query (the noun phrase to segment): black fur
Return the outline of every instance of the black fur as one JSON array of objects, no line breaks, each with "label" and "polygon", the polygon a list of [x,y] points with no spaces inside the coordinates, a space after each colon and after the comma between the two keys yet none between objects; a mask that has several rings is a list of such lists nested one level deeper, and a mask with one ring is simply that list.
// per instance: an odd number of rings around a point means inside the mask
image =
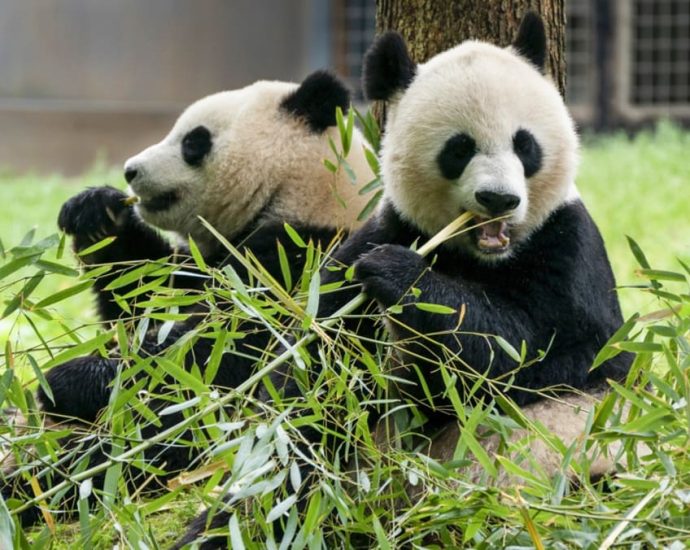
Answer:
[{"label": "black fur", "polygon": [[[107,405],[110,392],[109,387],[114,378],[118,360],[95,357],[87,357],[73,360],[48,371],[47,379],[53,393],[55,404],[51,402],[41,388],[38,392],[38,397],[45,410],[54,415],[62,417],[68,416],[91,422],[95,421],[97,413]],[[274,221],[253,224],[230,241],[240,249],[248,249],[272,276],[278,280],[282,278],[277,242],[281,242],[289,262],[293,280],[297,280],[302,272],[304,251],[288,237],[281,222]],[[257,355],[256,349],[264,348],[269,336],[265,332],[248,330],[245,338],[236,342],[245,357],[236,357],[232,354],[224,355],[213,383],[218,386],[229,388],[235,387],[248,377],[253,369],[253,357]],[[122,231],[115,242],[101,250],[99,260],[104,263],[123,261],[123,251],[145,251],[138,245],[148,231],[156,235],[156,231],[142,222],[133,213],[128,222],[136,225],[136,230]],[[192,329],[201,315],[196,315],[189,321],[177,323],[172,329],[164,342],[159,344],[155,336],[156,330],[151,330],[152,336],[142,343],[141,352],[150,356],[156,356]],[[291,226],[305,239],[327,246],[336,235],[337,229],[311,226],[291,220]],[[111,292],[104,288],[105,283],[99,279],[97,283],[97,296],[103,320],[114,320],[120,312]],[[188,368],[193,363],[204,366],[211,352],[212,340],[200,338],[186,358]],[[236,259],[223,257],[207,257],[207,264],[217,266],[230,265],[245,281],[249,278],[243,266]],[[204,280],[194,277],[178,277],[172,281],[177,287],[191,289],[200,287]],[[107,253],[116,242],[120,245],[112,250],[113,256]],[[103,277],[107,281],[116,276],[108,274]],[[85,191],[90,197],[97,189]],[[73,234],[76,243],[80,235]],[[157,252],[151,259],[160,258]],[[100,188],[105,191],[110,192],[111,188]],[[132,288],[141,283],[133,282]],[[126,293],[121,288],[118,293]]]},{"label": "black fur", "polygon": [[459,178],[477,151],[476,143],[474,139],[466,134],[462,133],[449,138],[446,142],[437,159],[439,167],[444,178],[451,180],[455,180]]},{"label": "black fur", "polygon": [[350,96],[349,92],[337,78],[327,71],[316,71],[304,80],[298,89],[288,95],[281,103],[281,108],[291,114],[304,120],[312,131],[316,133],[323,133],[327,128],[336,125],[336,108],[340,107],[345,114],[349,108]]},{"label": "black fur", "polygon": [[[109,186],[89,188],[66,201],[59,212],[58,225],[61,230],[71,236],[75,252],[79,253],[107,237],[113,236],[117,238],[109,245],[81,258],[84,263],[88,265],[107,263],[121,264],[95,280],[98,313],[103,320],[115,320],[123,314],[123,310],[114,302],[112,293],[104,290],[107,285],[122,274],[122,270],[127,268],[126,262],[160,259],[172,255],[173,250],[169,242],[136,215],[133,208],[125,203],[127,196],[121,191]],[[135,282],[117,290],[121,295],[135,288],[140,283]]]},{"label": "black fur", "polygon": [[388,100],[396,93],[407,88],[414,78],[416,71],[416,66],[410,57],[405,42],[398,32],[388,31],[376,39],[364,57],[363,66],[363,90],[368,100]]},{"label": "black fur", "polygon": [[[498,384],[496,388],[484,387],[474,398],[502,392],[523,406],[540,398],[539,391],[574,388],[591,391],[601,387],[607,378],[622,380],[628,372],[631,356],[623,352],[593,371],[589,369],[596,354],[623,322],[615,290],[615,282],[600,234],[582,203],[577,202],[560,207],[507,261],[485,265],[466,253],[442,247],[432,257],[424,258],[409,248],[414,242],[424,242],[430,237],[403,219],[389,203],[336,251],[333,264],[347,266],[355,264],[355,278],[361,282],[371,302],[362,307],[362,313],[376,305],[383,309],[402,303],[402,311],[391,315],[393,336],[405,351],[398,375],[413,383],[398,386],[399,394],[415,401],[433,419],[440,420],[453,411],[445,396],[446,386],[437,365],[441,362],[468,374],[468,378],[458,377],[457,390],[463,397],[474,383],[471,372],[484,373]],[[321,295],[318,317],[328,317],[357,295],[359,287]],[[498,344],[483,335],[500,335],[518,350],[524,339],[532,364],[516,371],[518,365]],[[287,366],[271,374],[272,385],[283,390],[285,397],[300,397],[301,391]],[[348,328],[368,338],[378,330],[372,317],[355,313],[348,317]],[[465,316],[458,330],[458,316],[432,313],[415,308],[415,301],[451,306],[457,312],[464,306]],[[200,537],[209,518],[206,511],[196,519],[183,539],[186,544]],[[417,363],[434,401],[429,402],[410,364]],[[316,444],[323,434],[309,426],[302,429],[302,437]],[[322,272],[322,285],[341,279],[343,270]],[[228,524],[229,512],[221,511],[211,519],[210,527]],[[224,538],[206,540],[204,548],[222,548]],[[303,478],[312,473],[308,463],[301,464]],[[417,298],[410,291],[413,287],[422,291]],[[371,411],[370,418],[376,418],[376,411]],[[413,337],[416,332],[426,338]],[[539,359],[542,350],[549,351]]]},{"label": "black fur", "polygon": [[[116,236],[115,242],[82,259],[88,264],[118,262],[147,259],[153,260],[172,254],[172,248],[153,228],[145,224],[124,201],[124,193],[110,187],[87,189],[66,202],[59,215],[59,227],[73,237],[75,251],[80,252],[105,236]],[[112,385],[121,362],[115,357],[88,356],[75,359],[52,369],[45,375],[53,395],[51,400],[40,387],[36,396],[43,410],[58,422],[67,418],[90,423],[96,421],[99,413],[109,402]],[[287,236],[282,221],[256,221],[230,241],[239,249],[248,249],[276,280],[283,280],[277,244],[283,244],[293,280],[298,280],[303,270],[304,251]],[[261,327],[248,322],[238,327],[246,336],[235,341],[235,353],[224,353],[212,384],[222,388],[232,388],[245,381],[253,371],[254,365],[269,345],[271,335]],[[155,491],[166,480],[192,465],[197,455],[193,446],[164,444],[152,447],[143,454],[147,463],[166,472],[156,478],[149,488]],[[139,352],[155,369],[156,357],[188,333],[208,311],[205,305],[196,305],[191,312],[195,314],[187,321],[175,324],[165,340],[158,344],[156,327],[148,332]],[[99,311],[103,320],[115,320],[122,313],[106,285],[122,272],[116,268],[97,280],[95,287]],[[286,220],[304,239],[326,247],[336,237],[337,229],[310,226],[297,220]],[[197,365],[203,370],[212,351],[213,339],[200,337],[196,340],[184,357],[186,369]],[[102,449],[94,447],[95,439],[84,441],[85,449],[80,456],[92,466],[108,458],[110,454],[108,444]],[[182,420],[180,413],[161,416],[162,426],[142,422],[142,437],[146,439]],[[233,258],[216,255],[205,258],[210,266],[230,265],[245,282],[250,278],[242,265]],[[18,486],[11,481],[1,487],[3,497],[10,498],[32,491],[22,479],[17,478]],[[137,488],[150,473],[127,467],[125,476],[132,489]],[[194,277],[178,277],[170,282],[179,288],[199,288],[204,280]],[[76,501],[77,487],[67,490],[60,505],[68,511]],[[41,516],[35,508],[29,508],[19,519],[26,524],[39,521]],[[154,412],[171,403],[167,400],[157,398],[146,404]],[[104,476],[95,476],[94,484],[95,489],[102,489]],[[192,433],[183,433],[180,440],[193,440]],[[71,448],[82,443],[76,440],[65,443]],[[158,390],[172,381],[162,378]],[[143,378],[140,374],[127,382],[131,384]],[[130,287],[116,290],[123,295]],[[45,490],[46,482],[42,478],[41,485]]]},{"label": "black fur", "polygon": [[205,126],[198,126],[186,134],[183,138],[181,144],[182,156],[185,162],[191,166],[196,167],[200,166],[205,158],[210,152],[212,148],[212,137],[210,132]]},{"label": "black fur", "polygon": [[[539,399],[532,391],[557,386],[566,386],[580,389],[598,386],[605,378],[621,379],[627,374],[630,356],[622,353],[591,373],[589,369],[596,354],[623,322],[615,290],[615,282],[600,234],[581,202],[575,202],[561,207],[507,259],[496,263],[483,263],[466,253],[441,247],[433,257],[426,260],[408,248],[414,241],[423,242],[430,237],[402,220],[393,207],[388,205],[339,248],[334,257],[335,261],[355,266],[355,278],[362,283],[368,296],[383,308],[404,303],[403,311],[392,315],[398,336],[415,330],[423,334],[438,334],[433,339],[438,346],[434,354],[427,348],[421,354],[431,365],[442,356],[441,347],[479,372],[487,372],[490,378],[499,378],[518,366],[507,354],[480,334],[500,335],[518,349],[523,339],[527,344],[528,358],[536,358],[540,349],[549,351],[540,361],[516,373],[513,387],[506,392],[520,405]],[[411,306],[415,301],[446,305],[458,311],[464,305],[466,312],[460,331],[455,330],[457,316],[430,313]],[[343,305],[357,293],[355,288],[351,293],[341,292],[322,296],[318,316],[327,316]],[[425,372],[427,383],[440,390],[444,387],[439,372]],[[412,286],[422,291],[418,298],[409,293]],[[334,275],[327,273],[321,283],[326,284]],[[490,362],[492,349],[496,356]]]},{"label": "black fur", "polygon": [[541,169],[543,157],[542,149],[536,139],[528,130],[519,129],[513,138],[513,149],[523,165],[525,178],[531,177]]},{"label": "black fur", "polygon": [[542,72],[544,72],[547,52],[546,43],[546,33],[543,21],[537,13],[529,10],[524,16],[521,22],[516,39],[513,44],[514,48],[524,57],[526,58]]}]

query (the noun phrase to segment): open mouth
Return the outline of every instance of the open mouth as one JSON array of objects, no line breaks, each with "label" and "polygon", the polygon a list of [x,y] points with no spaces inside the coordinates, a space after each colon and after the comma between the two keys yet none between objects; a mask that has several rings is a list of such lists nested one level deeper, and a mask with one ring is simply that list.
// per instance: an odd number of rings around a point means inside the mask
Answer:
[{"label": "open mouth", "polygon": [[179,200],[178,194],[174,191],[168,191],[144,200],[140,198],[139,205],[150,212],[160,212],[168,209]]},{"label": "open mouth", "polygon": [[477,225],[473,231],[478,249],[485,254],[500,254],[506,252],[510,246],[510,229],[506,220],[493,220],[480,216],[473,217],[473,223]]}]

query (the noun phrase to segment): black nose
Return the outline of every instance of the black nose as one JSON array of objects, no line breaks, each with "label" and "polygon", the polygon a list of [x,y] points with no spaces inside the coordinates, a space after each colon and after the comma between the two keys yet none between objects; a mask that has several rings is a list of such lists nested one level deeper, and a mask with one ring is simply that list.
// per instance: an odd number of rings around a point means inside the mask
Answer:
[{"label": "black nose", "polygon": [[136,178],[138,172],[136,169],[132,168],[126,168],[124,174],[124,176],[127,182],[130,183]]},{"label": "black nose", "polygon": [[501,214],[514,209],[519,205],[521,199],[517,196],[512,194],[502,194],[489,191],[475,192],[475,197],[478,203],[485,207],[493,215]]}]

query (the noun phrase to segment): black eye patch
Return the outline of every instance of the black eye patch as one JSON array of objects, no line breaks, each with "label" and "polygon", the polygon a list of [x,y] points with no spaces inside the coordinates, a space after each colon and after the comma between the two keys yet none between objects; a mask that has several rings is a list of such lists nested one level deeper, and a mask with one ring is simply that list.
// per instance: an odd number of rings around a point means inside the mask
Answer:
[{"label": "black eye patch", "polygon": [[447,140],[443,148],[437,158],[438,165],[444,178],[452,180],[459,178],[470,161],[477,151],[476,143],[474,139],[466,134],[460,133]]},{"label": "black eye patch", "polygon": [[519,129],[513,137],[513,146],[515,153],[518,157],[523,165],[525,178],[528,178],[537,173],[541,167],[543,154],[539,144],[531,133],[524,129]]},{"label": "black eye patch", "polygon": [[191,166],[197,167],[201,164],[203,160],[211,150],[212,144],[211,133],[205,126],[198,126],[186,134],[182,140],[181,146],[182,148],[182,155],[185,162]]}]

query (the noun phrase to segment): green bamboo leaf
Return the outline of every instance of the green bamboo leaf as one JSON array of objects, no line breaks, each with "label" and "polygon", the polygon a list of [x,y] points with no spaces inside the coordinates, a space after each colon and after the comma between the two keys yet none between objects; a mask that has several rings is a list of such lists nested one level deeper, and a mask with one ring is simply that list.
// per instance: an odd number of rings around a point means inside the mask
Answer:
[{"label": "green bamboo leaf", "polygon": [[148,282],[138,286],[132,290],[120,296],[124,300],[128,300],[134,297],[144,294],[149,293],[160,288],[164,284],[168,277],[165,275]]},{"label": "green bamboo leaf", "polygon": [[278,519],[287,513],[295,503],[297,498],[294,494],[289,496],[283,500],[277,503],[269,512],[265,520],[270,523]]},{"label": "green bamboo leaf", "polygon": [[661,281],[660,280],[668,281],[681,282],[685,282],[686,278],[683,274],[670,271],[663,270],[649,269],[640,269],[635,272],[643,277],[653,280]]},{"label": "green bamboo leaf", "polygon": [[231,543],[230,548],[240,550],[244,550],[245,546],[242,537],[241,531],[239,525],[239,521],[236,513],[233,513],[228,523],[228,527],[230,536],[230,541]]},{"label": "green bamboo leaf", "polygon": [[104,248],[105,248],[118,238],[115,236],[109,236],[87,248],[77,253],[78,256],[86,256]]},{"label": "green bamboo leaf", "polygon": [[[339,133],[343,153],[345,157],[349,154],[350,146],[350,142],[352,133],[350,129],[349,133],[348,130],[347,123],[345,122],[342,108],[339,105],[336,109],[336,120],[337,126]],[[350,118],[348,115],[348,119]]]},{"label": "green bamboo leaf", "polygon": [[204,380],[206,384],[212,384],[215,379],[218,370],[221,363],[222,358],[225,351],[225,347],[228,334],[226,330],[222,330],[217,333],[210,356],[204,372]]},{"label": "green bamboo leaf", "polygon": [[164,416],[174,414],[198,405],[201,402],[201,398],[198,396],[183,402],[168,406],[164,408],[159,412],[159,416]]},{"label": "green bamboo leaf", "polygon": [[292,228],[286,221],[284,224],[284,228],[286,232],[295,245],[301,248],[307,248],[306,244],[294,228]]},{"label": "green bamboo leaf", "polygon": [[312,274],[309,284],[308,298],[305,310],[308,316],[312,319],[316,317],[318,309],[320,294],[320,275],[318,270]]},{"label": "green bamboo leaf", "polygon": [[104,344],[111,340],[114,332],[111,330],[97,335],[94,337],[81,343],[71,347],[53,358],[44,365],[42,369],[47,370],[55,366],[66,362],[74,358],[90,354],[95,351],[104,346]]},{"label": "green bamboo leaf", "polygon": [[157,262],[147,262],[142,265],[134,269],[128,270],[122,275],[116,278],[107,285],[105,286],[105,290],[115,290],[131,284],[140,280],[147,276],[159,276],[168,275],[174,271],[178,266],[164,266]]},{"label": "green bamboo leaf", "polygon": [[36,254],[32,255],[24,256],[12,260],[1,267],[0,268],[0,280],[28,265],[35,262],[40,256],[40,254]]},{"label": "green bamboo leaf", "polygon": [[[351,184],[356,184],[357,180],[357,176],[354,171],[350,165],[346,160],[342,160],[340,165],[344,170]],[[345,206],[347,205],[343,202],[339,201]]]},{"label": "green bamboo leaf", "polygon": [[42,309],[48,306],[52,305],[65,299],[80,293],[94,285],[94,280],[87,280],[89,281],[84,281],[55,293],[45,298],[34,305],[34,309]]},{"label": "green bamboo leaf", "polygon": [[363,195],[375,190],[383,187],[383,184],[380,178],[376,177],[364,186],[359,190],[359,195]]},{"label": "green bamboo leaf", "polygon": [[158,295],[154,295],[150,300],[140,301],[135,304],[140,308],[170,308],[175,306],[182,307],[193,305],[204,299],[204,295],[181,294],[172,296]]},{"label": "green bamboo leaf", "polygon": [[636,313],[629,318],[611,337],[607,343],[599,352],[593,361],[592,370],[598,367],[606,361],[620,353],[621,351],[612,346],[627,338],[637,322],[639,318],[639,314]]},{"label": "green bamboo leaf", "polygon": [[358,221],[362,221],[368,218],[371,213],[376,207],[379,201],[383,195],[383,189],[379,189],[372,197],[368,202],[360,213],[357,218]]},{"label": "green bamboo leaf", "polygon": [[171,376],[183,387],[191,389],[198,394],[203,394],[208,393],[209,389],[201,380],[188,371],[181,367],[175,362],[165,357],[158,357],[156,360],[158,364],[165,372]]},{"label": "green bamboo leaf", "polygon": [[35,360],[32,355],[28,354],[27,356],[31,367],[38,381],[40,386],[50,400],[50,401],[54,403],[54,400],[51,388],[46,379],[41,368]]},{"label": "green bamboo leaf", "polygon": [[614,347],[621,350],[636,353],[652,353],[659,352],[663,351],[663,347],[660,343],[652,342],[629,342],[624,341],[612,345]]},{"label": "green bamboo leaf", "polygon": [[285,249],[281,242],[277,240],[277,247],[279,259],[279,263],[284,284],[285,289],[290,292],[292,288],[292,278],[290,266],[290,263],[287,257]]},{"label": "green bamboo leaf", "polygon": [[331,172],[335,174],[335,172],[336,174],[338,169],[337,167],[334,163],[327,159],[323,159],[323,163],[326,168]]},{"label": "green bamboo leaf", "polygon": [[15,523],[6,504],[4,498],[0,497],[0,548],[10,549],[15,547],[14,543],[15,535]]},{"label": "green bamboo leaf", "polygon": [[[379,174],[380,166],[378,158],[367,146],[363,146],[364,154],[365,154],[365,158],[373,174],[378,175]],[[375,180],[375,181],[379,179],[378,176]]]},{"label": "green bamboo leaf", "polygon": [[64,251],[66,244],[67,237],[65,233],[61,233],[58,245],[56,252],[56,259],[60,260],[63,257]]},{"label": "green bamboo leaf", "polygon": [[650,265],[644,253],[640,247],[635,240],[631,237],[626,235],[629,247],[635,258],[640,266],[645,269],[650,269]]},{"label": "green bamboo leaf", "polygon": [[492,460],[482,445],[478,441],[475,436],[476,430],[480,423],[487,413],[481,406],[476,406],[472,411],[466,422],[460,431],[461,438],[480,464],[489,475],[494,478],[497,476],[498,472]]},{"label": "green bamboo leaf", "polygon": [[6,318],[23,304],[44,278],[45,274],[42,270],[32,276],[25,284],[19,292],[9,301],[0,318]]},{"label": "green bamboo leaf", "polygon": [[197,266],[204,271],[207,271],[208,267],[198,247],[195,242],[190,235],[188,239],[189,243],[190,252]]},{"label": "green bamboo leaf", "polygon": [[521,356],[518,352],[510,343],[500,336],[496,335],[497,336],[492,336],[501,349],[505,352],[515,361],[519,363],[521,360]]},{"label": "green bamboo leaf", "polygon": [[414,304],[417,309],[427,312],[431,313],[448,315],[449,314],[457,314],[457,310],[451,307],[440,304],[429,303],[423,302],[415,302]]},{"label": "green bamboo leaf", "polygon": [[[107,468],[103,488],[103,497],[104,505],[109,508],[113,503],[117,494],[117,487],[122,475],[122,462],[116,460],[111,466]],[[113,438],[111,443],[110,456],[115,458],[121,454],[123,450],[123,446],[122,441],[118,438]]]},{"label": "green bamboo leaf", "polygon": [[357,109],[353,109],[357,118],[361,125],[365,139],[369,142],[373,149],[375,154],[380,150],[380,130],[377,121],[369,109],[363,116]]},{"label": "green bamboo leaf", "polygon": [[66,265],[46,260],[41,259],[37,260],[35,265],[45,271],[62,275],[73,277],[77,277],[79,274],[78,270]]}]

